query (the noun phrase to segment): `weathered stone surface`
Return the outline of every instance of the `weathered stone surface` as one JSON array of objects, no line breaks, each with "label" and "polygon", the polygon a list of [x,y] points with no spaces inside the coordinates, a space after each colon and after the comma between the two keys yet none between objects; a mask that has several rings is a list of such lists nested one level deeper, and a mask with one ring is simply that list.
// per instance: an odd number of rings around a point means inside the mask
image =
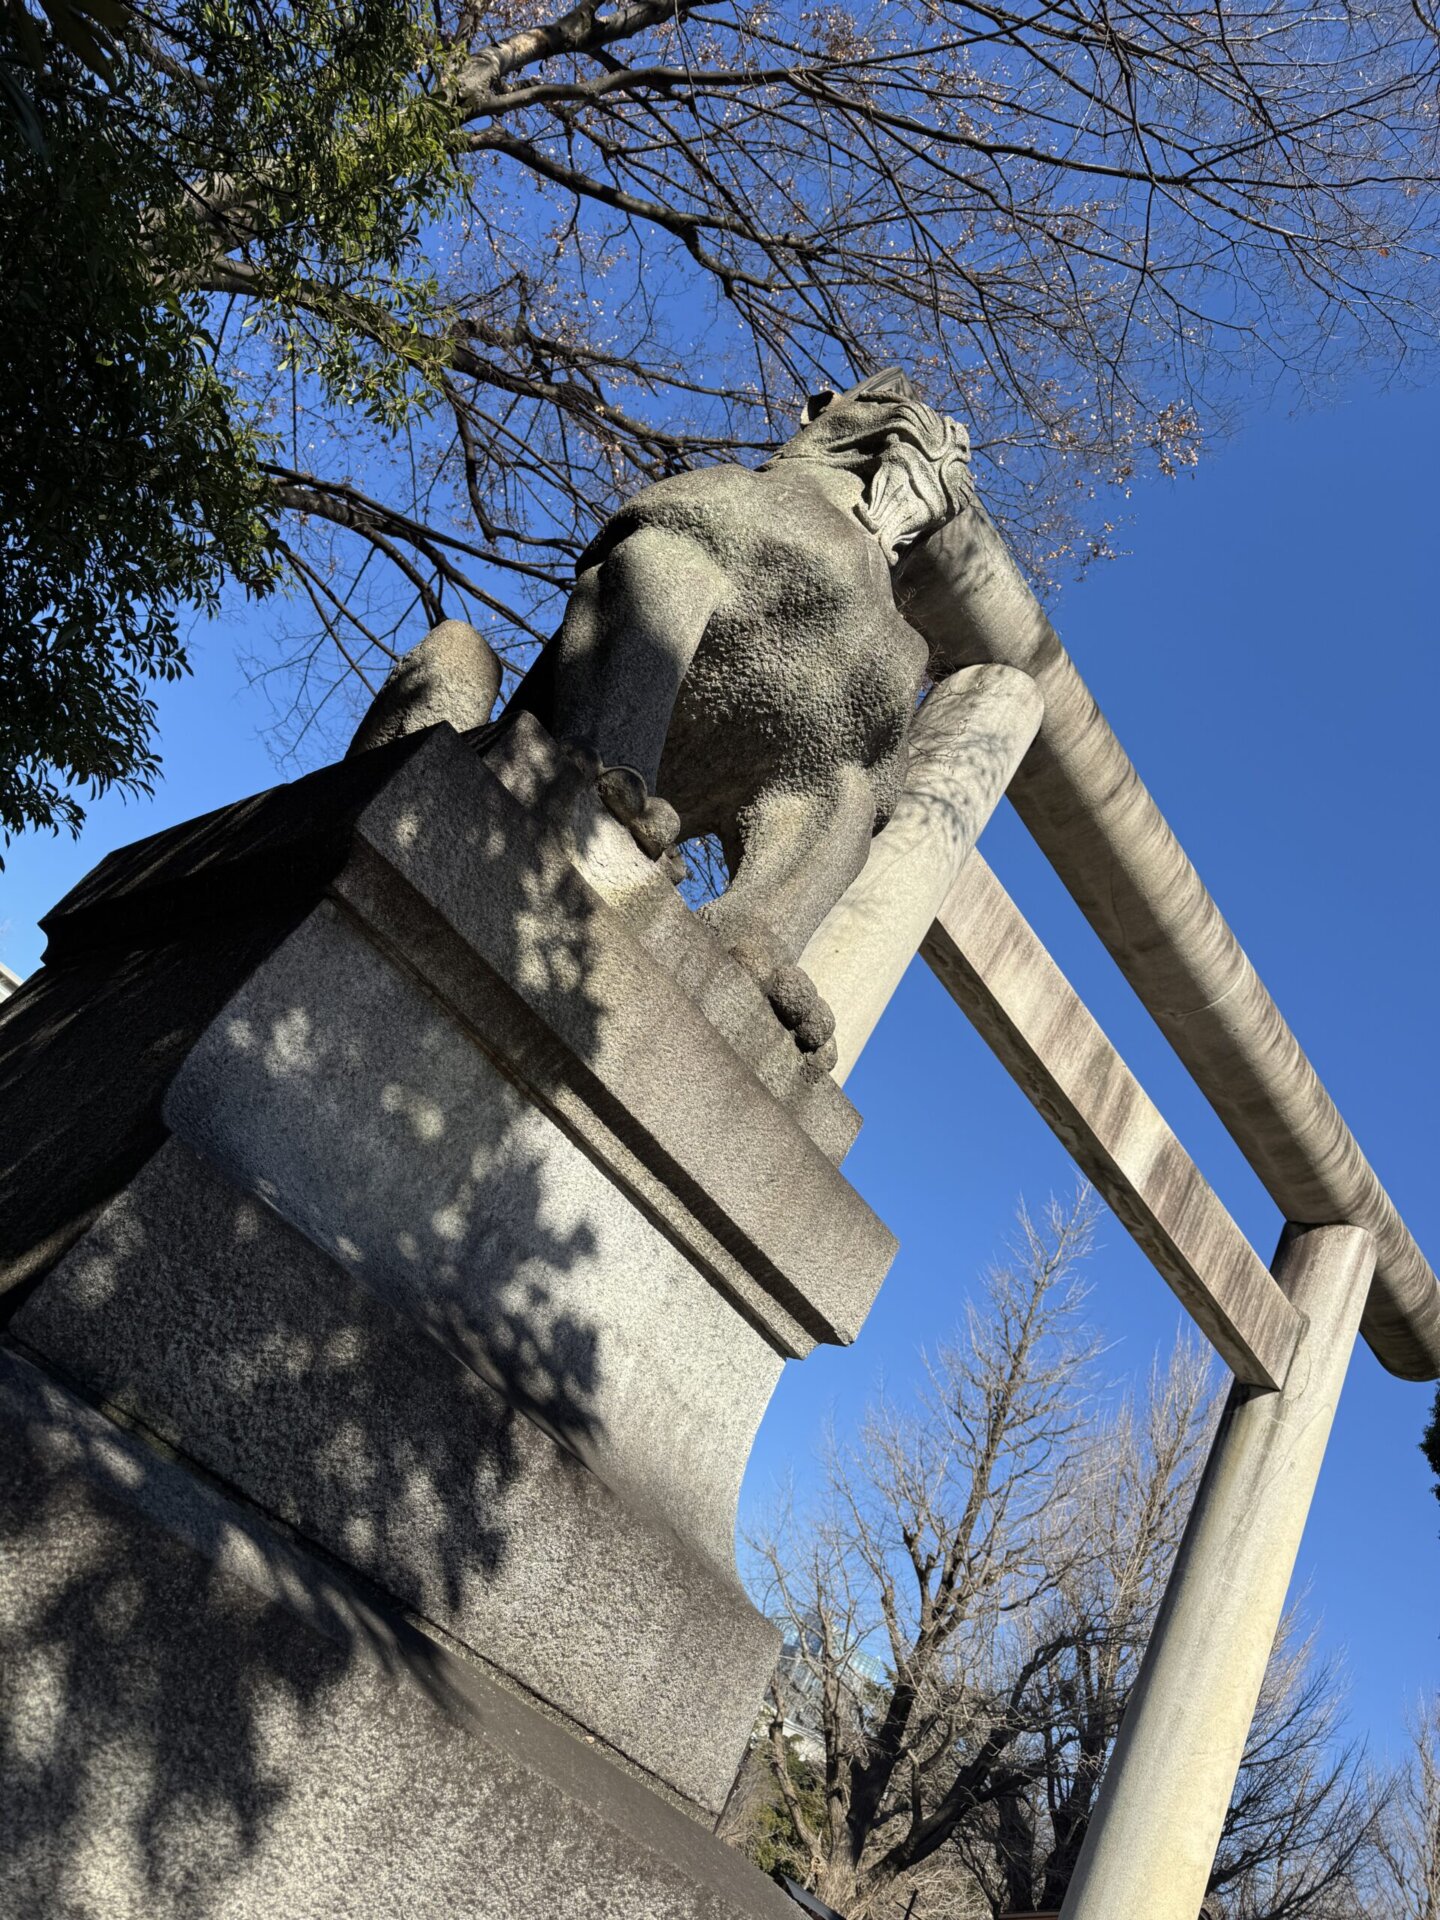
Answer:
[{"label": "weathered stone surface", "polygon": [[327,769],[136,843],[108,857],[46,916],[47,961],[0,1010],[0,1316],[22,1288],[56,1258],[165,1137],[160,1107],[165,1088],[189,1046],[246,977],[311,907],[346,856],[356,815],[417,743],[406,741],[356,762]]},{"label": "weathered stone surface", "polygon": [[[56,920],[57,979],[117,966],[137,938],[147,977],[158,967],[150,909],[179,926],[174,965],[231,931],[229,877],[243,924],[262,898],[266,858],[277,861],[257,965],[206,976],[201,1035],[191,1018],[143,1091],[147,1127],[161,1083],[171,1142],[40,1286],[23,1317],[31,1348],[504,1673],[695,1807],[720,1805],[769,1667],[772,1637],[733,1580],[734,1503],[750,1442],[784,1355],[854,1333],[893,1254],[893,1241],[762,1077],[775,1021],[748,985],[726,1012],[767,1035],[744,1049],[727,1041],[640,937],[656,916],[617,905],[586,878],[569,815],[551,793],[522,804],[448,726],[360,755],[318,786],[337,811],[311,834],[296,795],[270,796],[134,854],[67,902]],[[837,1148],[848,1108],[834,1088],[815,1090],[811,1121]],[[710,935],[686,925],[685,970],[698,981]],[[742,976],[722,957],[704,991],[723,998]]]},{"label": "weathered stone surface", "polygon": [[1156,1920],[1191,1920],[1201,1907],[1282,1615],[1306,1519],[1374,1270],[1375,1244],[1367,1232],[1352,1226],[1286,1227],[1272,1271],[1304,1325],[1294,1365],[1280,1392],[1231,1387],[1135,1686],[1131,1693],[1062,1911],[1062,1920],[1113,1920],[1124,1914]]},{"label": "weathered stone surface", "polygon": [[460,732],[487,724],[501,687],[502,667],[498,657],[475,627],[460,619],[441,621],[392,668],[346,751],[349,758],[443,722]]},{"label": "weathered stone surface", "polygon": [[416,735],[231,804],[120,849],[105,858],[40,921],[47,934],[46,969],[67,966],[92,956],[164,949],[192,937],[213,937],[222,929],[248,930],[257,925],[292,925],[309,909],[347,857],[357,817],[407,760],[427,745],[427,735]]},{"label": "weathered stone surface", "polygon": [[[467,1099],[484,1050],[622,1186],[781,1353],[803,1354],[818,1339],[852,1339],[894,1254],[894,1239],[571,863],[560,844],[445,729],[434,730],[362,815],[349,861],[331,889],[348,910],[344,927],[316,914],[255,974],[183,1065],[165,1101],[170,1125],[333,1249],[344,1235],[396,1267],[403,1233],[443,1238],[453,1208],[473,1213],[464,1125],[426,1136],[396,1108],[441,1062],[457,1098]],[[334,1140],[359,1127],[355,1151],[375,1172],[334,1188]],[[371,941],[403,963],[380,972],[358,950]],[[482,1142],[507,1130],[476,1112],[465,1122]],[[374,1233],[357,1234],[350,1205],[376,1222]],[[361,1022],[354,1001],[362,978],[370,997]],[[398,1190],[398,1213],[380,1198]]]},{"label": "weathered stone surface", "polygon": [[[904,780],[907,730],[926,663],[926,646],[896,610],[889,572],[901,551],[961,509],[971,496],[965,431],[929,408],[897,368],[845,392],[816,397],[801,431],[759,471],[725,463],[666,479],[643,490],[614,516],[583,556],[565,620],[516,695],[513,708],[535,713],[558,740],[586,742],[605,765],[629,767],[676,809],[681,835],[719,834],[731,869],[730,885],[705,917],[763,986],[798,953],[864,862],[871,836],[888,817]],[[802,1042],[812,1051],[823,1026],[802,1027]]]},{"label": "weathered stone surface", "polygon": [[892,819],[872,845],[862,873],[831,910],[802,953],[800,963],[833,1010],[837,1024],[836,1078],[843,1082],[849,1075],[1033,738],[1043,707],[1033,681],[1015,669],[992,666],[961,670],[930,691],[912,727],[906,782]]},{"label": "weathered stone surface", "polygon": [[563,815],[557,815],[580,871],[599,894],[618,911],[632,936],[651,954],[834,1165],[840,1165],[859,1131],[860,1116],[833,1079],[800,1057],[788,1033],[776,1022],[756,981],[731,956],[590,788],[565,782],[563,754],[530,715],[521,713],[483,749],[484,763],[518,800],[542,813],[554,807],[557,793],[562,796]]},{"label": "weathered stone surface", "polygon": [[[729,1522],[748,1444],[779,1371],[780,1352],[634,1204],[630,1192],[501,1073],[446,1010],[366,941],[347,916],[322,906],[251,979],[190,1054],[165,1101],[169,1122],[243,1189],[257,1192],[336,1259],[418,1316],[463,1357],[502,1376],[521,1400],[534,1396],[528,1345],[541,1328],[589,1328],[585,1365],[595,1379],[605,1476],[618,1485],[646,1484],[652,1504],[711,1539]],[[516,1339],[517,1309],[534,1323],[528,1340]],[[481,984],[484,1013],[495,1009],[494,981]]]},{"label": "weathered stone surface", "polygon": [[[719,1505],[697,1459],[691,1512],[674,1487],[679,1528],[649,1507],[630,1507],[587,1465],[604,1456],[607,1383],[593,1328],[536,1300],[543,1268],[505,1288],[502,1314],[529,1387],[524,1413],[422,1331],[417,1320],[445,1314],[443,1291],[413,1288],[408,1316],[360,1285],[257,1200],[237,1193],[172,1139],[36,1292],[12,1325],[15,1338],[331,1553],[713,1814],[722,1805],[774,1660],[777,1636],[741,1593],[733,1571],[734,1489],[722,1485]],[[733,1378],[715,1384],[716,1417],[735,1418]],[[667,1462],[656,1460],[652,1485],[668,1489]]]},{"label": "weathered stone surface", "polygon": [[166,1102],[167,1117],[241,1190],[256,1192],[349,1271],[407,1311],[465,1361],[502,1380],[519,1404],[546,1409],[560,1380],[583,1383],[591,1460],[613,1486],[644,1489],[645,1502],[712,1554],[728,1553],[740,1477],[755,1429],[779,1374],[780,1353],[634,1205],[629,1193],[513,1085],[414,981],[388,963],[334,908],[323,908],[288,940],[191,1053]]},{"label": "weathered stone surface", "polygon": [[[164,1137],[159,1102],[189,1044],[263,957],[309,912],[349,856],[356,819],[370,799],[429,738],[419,734],[198,818],[110,855],[44,918],[49,941],[45,963],[0,1010],[0,1176],[7,1202],[0,1214],[0,1300],[54,1260]],[[649,867],[666,904],[647,918],[664,939],[632,930],[662,966],[681,973],[688,993],[710,972],[717,982],[701,1007],[767,1089],[836,1163],[853,1139],[859,1119],[837,1089],[808,1077],[759,994],[735,987],[738,969]]]},{"label": "weathered stone surface", "polygon": [[284,934],[263,920],[250,930],[229,929],[164,948],[98,955],[65,967],[42,967],[0,1011],[0,1324],[33,1281],[82,1233],[97,1211],[152,1154],[166,1135],[159,1110],[165,1089],[184,1054],[242,981]]},{"label": "weathered stone surface", "polygon": [[420,1920],[784,1920],[793,1910],[778,1891],[701,1826],[473,1668],[365,1604],[344,1581],[9,1355],[0,1358],[0,1912],[32,1920]]},{"label": "weathered stone surface", "polygon": [[1283,1384],[1299,1337],[1301,1321],[1197,1167],[979,854],[973,853],[936,918],[923,950],[927,962],[1155,1265],[1196,1323],[1242,1382],[1272,1388]]}]

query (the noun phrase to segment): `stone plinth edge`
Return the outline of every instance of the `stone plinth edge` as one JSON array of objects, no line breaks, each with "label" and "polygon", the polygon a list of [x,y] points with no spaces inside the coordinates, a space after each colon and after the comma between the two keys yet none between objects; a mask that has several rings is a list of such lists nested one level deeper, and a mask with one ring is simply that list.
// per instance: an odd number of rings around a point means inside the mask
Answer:
[{"label": "stone plinth edge", "polygon": [[403,1911],[412,1920],[550,1920],[557,1914],[637,1920],[785,1920],[794,1910],[778,1889],[700,1824],[475,1668],[366,1600],[351,1584],[13,1356],[0,1353],[0,1689],[8,1735],[0,1765],[0,1911],[51,1920],[82,1912],[142,1914],[149,1920],[251,1920],[287,1913],[313,1920],[363,1920]]},{"label": "stone plinth edge", "polygon": [[[489,1058],[620,1184],[743,1314],[784,1354],[802,1356],[816,1343],[853,1340],[894,1255],[894,1239],[811,1139],[630,931],[623,916],[589,884],[543,816],[525,807],[445,728],[436,728],[397,769],[356,820],[348,857],[328,891],[372,943],[424,984]],[[165,1121],[248,1185],[280,1181],[246,1110],[220,1099],[225,1076],[236,1064],[233,1033],[246,1016],[243,991],[191,1050],[165,1097]]]}]

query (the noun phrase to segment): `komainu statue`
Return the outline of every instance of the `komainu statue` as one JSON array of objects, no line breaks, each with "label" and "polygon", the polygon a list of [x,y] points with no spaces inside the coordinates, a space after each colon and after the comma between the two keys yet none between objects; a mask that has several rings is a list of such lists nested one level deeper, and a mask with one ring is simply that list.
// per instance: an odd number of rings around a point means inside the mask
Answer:
[{"label": "komainu statue", "polygon": [[643,490],[611,519],[584,554],[565,620],[517,691],[508,712],[527,711],[589,762],[607,805],[651,856],[673,863],[679,839],[717,834],[731,875],[727,891],[701,909],[710,927],[758,980],[802,1049],[828,1065],[833,1018],[795,962],[808,939],[864,864],[872,835],[885,824],[905,781],[908,732],[927,662],[927,645],[896,609],[890,571],[906,548],[963,510],[972,496],[966,431],[925,404],[900,370],[886,371],[839,395],[825,393],[809,401],[801,430],[758,470],[723,463],[666,479]]}]

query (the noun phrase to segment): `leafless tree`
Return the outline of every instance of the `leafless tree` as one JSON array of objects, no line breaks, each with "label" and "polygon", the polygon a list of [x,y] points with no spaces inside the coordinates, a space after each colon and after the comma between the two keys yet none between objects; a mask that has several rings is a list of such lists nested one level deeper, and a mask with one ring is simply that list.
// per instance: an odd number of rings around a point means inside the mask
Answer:
[{"label": "leafless tree", "polygon": [[1313,1631],[1303,1631],[1298,1608],[1283,1624],[1272,1655],[1212,1873],[1207,1903],[1215,1920],[1356,1920],[1367,1911],[1379,1833],[1379,1800],[1354,1744],[1344,1736],[1345,1681],[1338,1661],[1318,1654]]},{"label": "leafless tree", "polygon": [[[782,434],[802,393],[899,361],[972,427],[987,491],[1035,569],[1061,568],[1104,549],[1115,510],[1109,490],[1192,461],[1201,440],[1254,385],[1309,389],[1368,357],[1390,368],[1434,337],[1437,47],[1427,0],[1220,0],[1211,8],[1152,0],[843,0],[813,8],[750,0],[585,0],[558,12],[545,0],[439,0],[423,15],[433,45],[414,82],[442,119],[459,180],[449,208],[416,222],[414,247],[436,276],[426,299],[394,302],[372,262],[311,274],[304,221],[222,166],[189,186],[214,246],[195,283],[216,298],[216,353],[271,426],[270,497],[305,611],[292,661],[313,673],[303,723],[343,666],[374,682],[402,636],[444,613],[474,617],[516,661],[547,631],[578,554],[614,503],[643,483],[712,457],[753,458]],[[376,370],[422,403],[369,429],[351,400]],[[186,52],[164,43],[162,10],[155,46],[182,85]]]},{"label": "leafless tree", "polygon": [[1431,1695],[1416,1708],[1410,1724],[1410,1750],[1405,1764],[1391,1777],[1377,1781],[1376,1796],[1382,1803],[1378,1839],[1379,1862],[1375,1878],[1375,1920],[1440,1920],[1440,1697]]},{"label": "leafless tree", "polygon": [[[1070,1882],[1193,1497],[1216,1409],[1208,1355],[1182,1340],[1136,1398],[1101,1415],[1094,1390],[1095,1346],[1079,1320],[1084,1293],[1076,1268],[1089,1248],[1094,1213],[1085,1196],[1037,1224],[1022,1212],[1015,1258],[993,1272],[961,1342],[932,1360],[914,1407],[881,1401],[849,1448],[831,1445],[823,1504],[758,1543],[767,1604],[788,1630],[763,1746],[773,1803],[784,1806],[808,1883],[850,1920],[891,1920],[914,1894],[917,1914],[1057,1910]],[[1291,1619],[1277,1642],[1209,1886],[1209,1920],[1356,1920],[1374,1849],[1374,1804],[1354,1750],[1343,1743],[1340,1678]],[[797,1727],[810,1748],[809,1772],[794,1765]]]},{"label": "leafless tree", "polygon": [[1103,1768],[1134,1679],[1186,1518],[1208,1430],[1209,1359],[1194,1341],[1182,1341],[1164,1366],[1156,1365],[1141,1403],[1128,1402],[1085,1434],[1065,1502],[1054,1509],[1057,1525],[1084,1549],[1070,1556],[1053,1590],[1014,1633],[1001,1676],[1013,1670],[1028,1678],[1024,1701],[1027,1729],[1013,1786],[957,1841],[998,1911],[1058,1908],[1083,1844]]},{"label": "leafless tree", "polygon": [[[1317,1657],[1313,1641],[1291,1617],[1276,1642],[1207,1889],[1205,1920],[1363,1920],[1377,1841],[1377,1806],[1354,1745],[1343,1738],[1344,1681],[1335,1662]],[[1097,1616],[1082,1685],[1074,1685],[1074,1662],[1050,1676],[1036,1704],[1038,1762],[1032,1782],[955,1842],[990,1899],[989,1912],[1059,1910],[1084,1841],[1109,1745],[1126,1703],[1172,1554],[1157,1542],[1156,1552],[1136,1556],[1151,1563],[1130,1592],[1143,1599],[1115,1633]],[[1177,1505],[1182,1516],[1192,1487],[1182,1481]]]},{"label": "leafless tree", "polygon": [[[783,1618],[822,1747],[823,1797],[815,1814],[800,1802],[786,1763],[786,1724],[791,1704],[777,1687],[770,1729],[772,1773],[809,1858],[809,1881],[822,1897],[855,1920],[874,1911],[896,1880],[932,1856],[967,1818],[1011,1789],[1028,1681],[1052,1654],[1041,1647],[998,1694],[991,1682],[998,1644],[1010,1639],[1009,1622],[1040,1607],[1086,1546],[1057,1532],[1053,1516],[1068,1498],[1075,1444],[1087,1419],[1082,1385],[1096,1348],[1081,1319],[1084,1295],[1076,1270],[1093,1234],[1094,1205],[1084,1193],[1068,1210],[1052,1205],[1039,1222],[1022,1209],[1013,1259],[993,1269],[961,1339],[930,1358],[925,1389],[913,1408],[879,1401],[852,1448],[832,1447],[820,1513],[756,1545],[771,1613]],[[884,1647],[886,1680],[877,1684],[869,1648]]]}]

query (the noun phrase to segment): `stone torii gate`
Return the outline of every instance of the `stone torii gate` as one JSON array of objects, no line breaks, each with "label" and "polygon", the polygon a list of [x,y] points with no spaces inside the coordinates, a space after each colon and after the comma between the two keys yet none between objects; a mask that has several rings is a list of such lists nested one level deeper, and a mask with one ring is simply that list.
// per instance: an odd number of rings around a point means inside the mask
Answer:
[{"label": "stone torii gate", "polygon": [[[1413,1381],[1440,1376],[1440,1293],[1435,1276],[1266,989],[1123,750],[982,508],[975,508],[933,535],[901,564],[898,600],[950,672],[920,710],[906,795],[865,869],[807,947],[801,962],[835,1010],[843,1047],[836,1077],[847,1075],[917,948],[1233,1371],[1234,1382],[1061,1918],[1065,1920],[1196,1920],[1206,1888],[1357,1330],[1390,1372]],[[1286,1223],[1268,1271],[974,846],[1003,791],[1280,1209]]]},{"label": "stone torii gate", "polygon": [[[803,429],[760,470],[723,467],[656,483],[618,514],[583,570],[562,629],[500,721],[488,718],[500,675],[475,630],[445,622],[388,681],[347,760],[115,852],[46,916],[47,959],[0,1015],[0,1911],[241,1920],[285,1911],[321,1920],[547,1920],[560,1910],[677,1920],[784,1920],[794,1904],[714,1834],[779,1648],[734,1570],[735,1501],[754,1432],[784,1365],[857,1336],[897,1244],[840,1171],[861,1119],[840,1088],[912,957],[922,953],[1234,1371],[1235,1382],[1064,1909],[1065,1920],[1196,1920],[1356,1331],[1399,1376],[1440,1376],[1437,1281],[972,496],[962,435],[894,372],[811,402]],[[1267,1270],[974,848],[1005,791],[1270,1192],[1287,1224]],[[677,838],[706,830],[739,847],[726,892],[694,915],[675,893]],[[939,680],[915,709],[926,654]]]}]

